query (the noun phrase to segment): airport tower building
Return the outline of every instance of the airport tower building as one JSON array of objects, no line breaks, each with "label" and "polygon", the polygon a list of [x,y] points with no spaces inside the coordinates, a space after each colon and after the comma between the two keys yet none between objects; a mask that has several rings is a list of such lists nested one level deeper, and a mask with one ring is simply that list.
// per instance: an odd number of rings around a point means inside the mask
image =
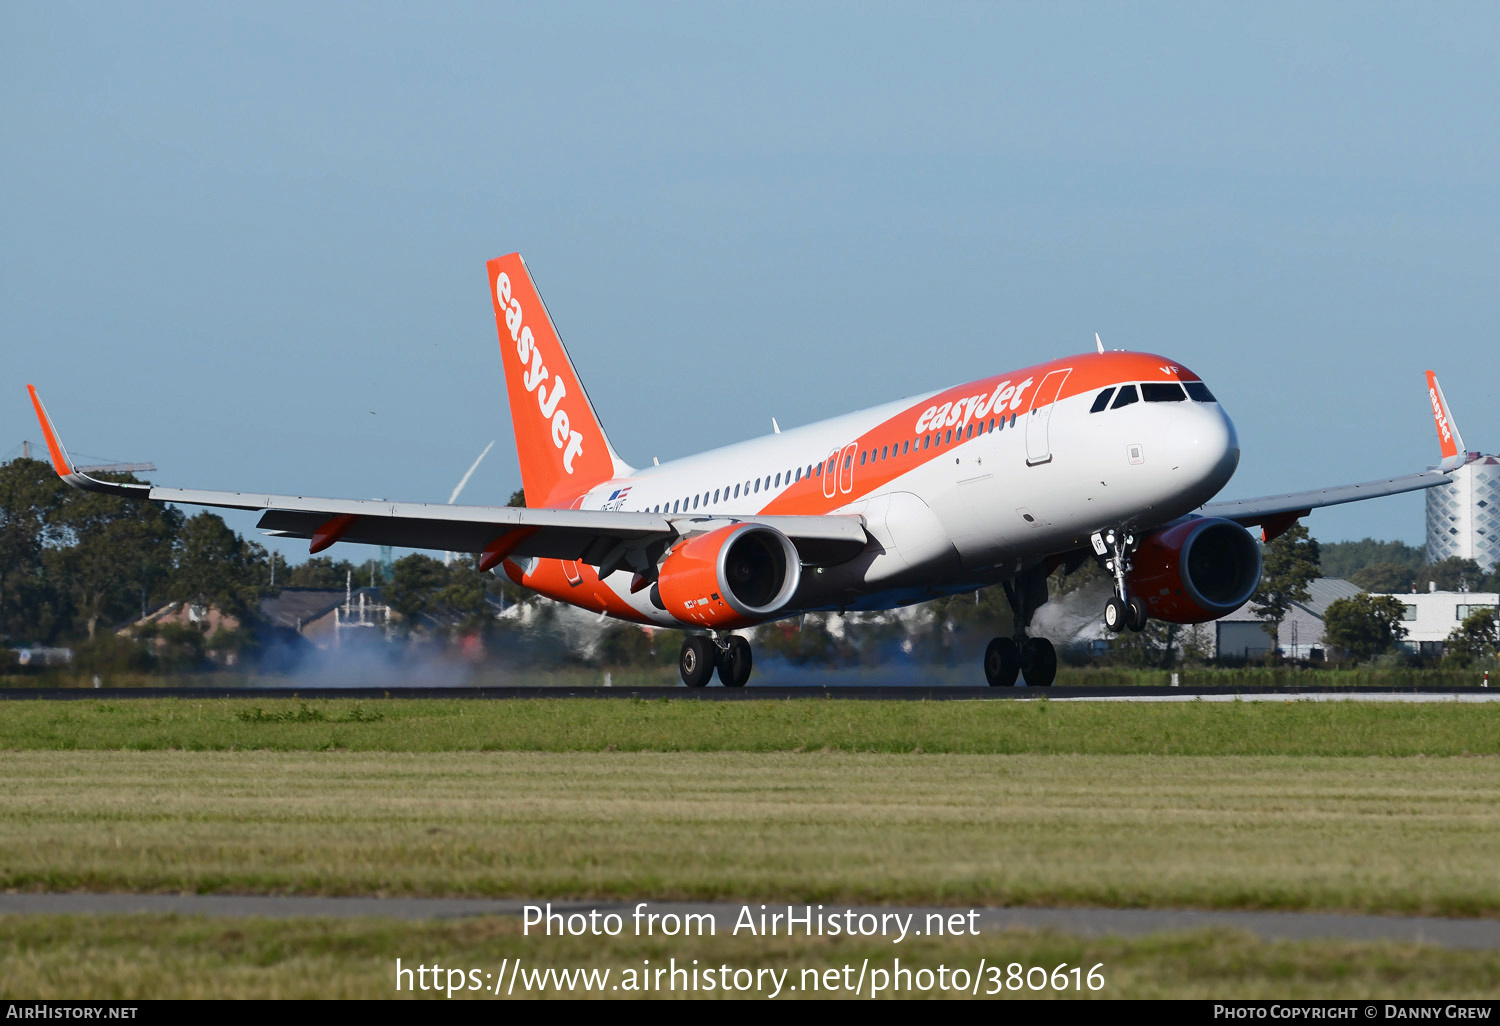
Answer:
[{"label": "airport tower building", "polygon": [[1451,474],[1452,482],[1447,486],[1428,489],[1426,497],[1426,557],[1429,564],[1455,556],[1473,560],[1487,573],[1493,571],[1500,560],[1500,456],[1472,454],[1467,464]]}]

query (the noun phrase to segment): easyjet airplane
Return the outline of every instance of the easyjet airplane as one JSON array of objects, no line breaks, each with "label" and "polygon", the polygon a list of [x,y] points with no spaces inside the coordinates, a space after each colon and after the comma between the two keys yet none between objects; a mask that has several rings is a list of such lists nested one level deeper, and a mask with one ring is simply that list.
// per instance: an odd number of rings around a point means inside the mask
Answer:
[{"label": "easyjet airplane", "polygon": [[502,569],[513,581],[548,597],[619,619],[685,630],[679,669],[687,686],[702,687],[716,671],[725,686],[744,686],[751,673],[751,648],[739,629],[811,611],[884,609],[999,584],[1014,610],[1014,634],[989,643],[983,669],[990,685],[1051,685],[1058,666],[1053,645],[1027,630],[1047,596],[1046,577],[1096,559],[1114,576],[1114,593],[1102,612],[1108,628],[1140,630],[1150,617],[1179,624],[1209,621],[1237,609],[1253,595],[1261,574],[1261,550],[1249,526],[1269,541],[1315,508],[1445,484],[1468,457],[1435,377],[1428,371],[1429,397],[1444,457],[1437,468],[1381,481],[1235,502],[1210,502],[1232,477],[1240,455],[1234,425],[1206,383],[1166,356],[1103,349],[1018,369],[647,468],[631,468],[613,450],[519,253],[489,261],[488,268],[527,508],[485,507],[186,490],[97,480],[75,471],[33,387],[30,391],[57,472],[74,487],[144,499],[263,512],[258,526],[274,535],[309,539],[312,554],[341,541],[476,553],[482,570]]}]

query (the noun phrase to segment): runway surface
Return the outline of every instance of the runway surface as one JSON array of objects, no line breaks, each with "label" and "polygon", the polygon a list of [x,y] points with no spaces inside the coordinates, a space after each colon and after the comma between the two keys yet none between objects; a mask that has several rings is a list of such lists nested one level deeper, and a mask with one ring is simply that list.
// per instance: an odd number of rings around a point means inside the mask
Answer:
[{"label": "runway surface", "polygon": [[414,698],[492,700],[593,698],[598,699],[667,699],[693,701],[756,701],[802,699],[905,701],[1079,700],[1142,701],[1329,701],[1340,700],[1422,702],[1442,701],[1485,702],[1500,700],[1500,686],[1405,688],[1366,686],[1323,688],[1284,686],[1254,687],[1029,687],[879,686],[751,686],[739,688],[525,686],[521,687],[372,687],[352,686],[80,688],[0,688],[0,700],[50,700],[177,698],[184,699],[410,699]]},{"label": "runway surface", "polygon": [[[1500,920],[1343,914],[1168,909],[1028,908],[985,908],[977,910],[976,924],[983,935],[1011,929],[1056,930],[1072,934],[1130,936],[1161,932],[1217,928],[1242,930],[1268,940],[1304,940],[1331,938],[1359,941],[1417,942],[1459,949],[1500,949]],[[376,917],[413,921],[494,916],[522,917],[526,905],[543,906],[546,900],[423,898],[94,894],[28,894],[0,893],[0,915],[37,915],[170,914],[221,918]],[[662,915],[713,914],[718,936],[730,935],[744,908],[759,922],[762,906],[728,902],[648,902],[646,912]],[[968,909],[927,907],[822,905],[822,916],[872,915],[870,934],[878,932],[881,919],[890,934],[898,931],[886,914],[912,915],[911,927],[922,931],[929,913],[948,916]],[[636,902],[596,903],[553,900],[550,911],[563,915],[597,909],[602,915],[613,912],[623,918],[626,932],[633,932],[631,916]],[[788,905],[766,903],[765,912],[785,912]],[[797,916],[806,914],[806,904],[791,905]]]}]

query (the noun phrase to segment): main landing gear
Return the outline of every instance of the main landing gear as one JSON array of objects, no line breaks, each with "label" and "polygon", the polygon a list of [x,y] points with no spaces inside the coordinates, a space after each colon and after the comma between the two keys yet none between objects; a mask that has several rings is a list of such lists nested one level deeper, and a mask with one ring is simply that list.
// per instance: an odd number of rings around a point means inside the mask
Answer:
[{"label": "main landing gear", "polygon": [[707,686],[716,669],[722,684],[727,687],[742,687],[750,679],[753,663],[751,647],[746,639],[735,635],[712,637],[705,635],[691,635],[684,641],[679,658],[680,675],[685,685],[694,688]]},{"label": "main landing gear", "polygon": [[1132,534],[1112,529],[1092,536],[1091,541],[1097,555],[1103,557],[1104,568],[1114,576],[1115,593],[1105,605],[1104,622],[1107,629],[1117,633],[1127,628],[1137,633],[1145,627],[1149,617],[1145,603],[1139,596],[1128,596],[1125,580],[1126,573],[1130,570],[1130,556],[1136,545],[1136,539]]},{"label": "main landing gear", "polygon": [[1000,687],[1014,686],[1022,675],[1029,686],[1048,687],[1055,681],[1058,655],[1048,639],[1028,637],[1027,631],[1035,610],[1047,601],[1046,568],[1039,566],[1023,572],[1013,580],[1001,583],[1013,613],[1015,632],[1013,638],[997,637],[988,644],[984,660],[984,670],[988,685]]}]

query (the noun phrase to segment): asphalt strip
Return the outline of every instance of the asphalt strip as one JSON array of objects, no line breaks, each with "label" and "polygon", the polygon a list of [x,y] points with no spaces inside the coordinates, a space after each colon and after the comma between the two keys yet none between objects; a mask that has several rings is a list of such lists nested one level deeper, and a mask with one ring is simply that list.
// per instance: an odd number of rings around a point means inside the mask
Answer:
[{"label": "asphalt strip", "polygon": [[[1500,949],[1500,920],[1320,913],[1162,909],[1038,908],[975,908],[974,922],[982,935],[1016,929],[1053,930],[1084,936],[1129,936],[1214,928],[1246,931],[1267,940],[1331,939],[1422,943],[1454,949]],[[599,903],[502,899],[188,895],[81,893],[0,893],[0,915],[79,915],[168,914],[217,918],[338,918],[369,917],[416,921],[496,916],[523,917],[526,907],[543,907],[564,918],[577,913],[618,914],[626,932],[635,933],[636,902]],[[655,914],[659,924],[682,923],[688,915],[712,915],[717,936],[730,935],[743,915],[759,925],[772,913],[812,916],[814,924],[832,917],[859,924],[858,933],[897,934],[904,919],[911,935],[920,935],[928,922],[951,921],[956,912],[967,921],[964,909],[927,907],[651,902],[644,904],[643,915]],[[799,924],[795,935],[809,932]]]}]

